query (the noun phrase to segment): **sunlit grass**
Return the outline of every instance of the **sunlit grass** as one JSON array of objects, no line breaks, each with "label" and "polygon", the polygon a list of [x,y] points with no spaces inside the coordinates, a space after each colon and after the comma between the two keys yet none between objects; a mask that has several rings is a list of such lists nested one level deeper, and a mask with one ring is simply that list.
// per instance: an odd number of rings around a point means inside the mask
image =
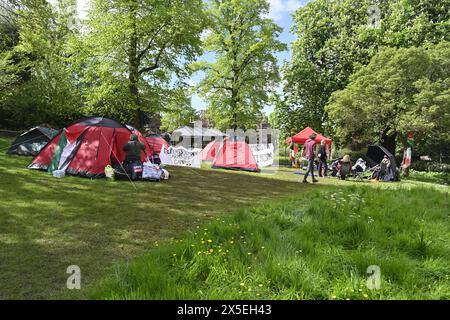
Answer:
[{"label": "sunlit grass", "polygon": [[[303,194],[288,201],[282,201],[252,209],[238,210],[231,216],[217,219],[213,222],[197,228],[168,244],[157,247],[103,281],[93,294],[92,298],[125,299],[450,299],[450,260],[448,208],[449,203],[448,192],[419,188],[413,190],[401,188],[395,192],[380,188],[346,186],[324,188]],[[366,284],[367,278],[366,270],[371,264],[381,267],[381,290],[369,290]]]},{"label": "sunlit grass", "polygon": [[[170,168],[171,180],[159,183],[136,183],[135,187],[128,181],[92,180],[68,176],[62,179],[56,179],[44,172],[33,171],[26,168],[31,159],[4,155],[10,140],[0,138],[0,299],[47,298],[83,298],[96,289],[99,280],[114,273],[121,283],[106,281],[112,290],[93,295],[102,298],[132,297],[141,298],[175,297],[222,298],[272,297],[277,298],[351,298],[348,280],[364,284],[363,269],[368,259],[366,251],[373,238],[368,220],[358,217],[354,221],[349,212],[334,207],[342,202],[324,198],[340,191],[357,194],[370,203],[370,210],[383,210],[378,215],[387,217],[373,253],[376,259],[385,254],[384,266],[395,274],[411,265],[422,266],[426,279],[434,279],[429,290],[423,287],[416,272],[417,282],[406,280],[412,287],[411,292],[424,291],[423,296],[443,297],[448,287],[442,280],[448,275],[448,241],[448,222],[438,210],[448,212],[448,187],[413,181],[397,183],[374,183],[321,179],[318,185],[299,183],[302,176],[295,174],[298,169],[274,168],[263,170],[261,174],[210,169],[206,163],[203,169]],[[66,268],[73,264],[81,266],[82,290],[69,291],[66,287]],[[345,261],[345,267],[328,272],[324,264],[331,258]],[[130,264],[129,274],[140,281],[134,282],[123,276],[127,260]],[[391,234],[397,236],[395,250],[389,252]],[[397,297],[408,297],[406,289],[400,286]],[[426,252],[426,258],[410,257],[411,253]],[[359,252],[354,249],[355,241],[361,241],[364,245]],[[154,260],[136,258],[147,252]],[[330,274],[337,274],[336,281],[330,284]],[[297,280],[297,270],[305,271]],[[176,236],[182,243],[170,242]],[[374,225],[381,223],[374,215]],[[309,255],[307,260],[299,250]],[[231,266],[227,256],[235,261]],[[402,260],[409,261],[404,268]],[[424,218],[423,226],[417,223]],[[415,243],[414,251],[409,243]],[[179,276],[184,272],[187,279]]]},{"label": "sunlit grass", "polygon": [[[214,217],[228,213],[237,208],[248,207],[297,193],[309,188],[290,181],[275,181],[256,174],[243,175],[236,172],[179,168],[170,168],[171,180],[158,183],[136,183],[134,187],[128,180],[120,181],[94,180],[68,176],[59,180],[46,173],[27,169],[31,158],[10,156],[4,154],[11,140],[0,138],[0,298],[28,298],[83,297],[86,291],[105,271],[116,263],[123,262],[149,249],[155,241],[163,242]],[[82,272],[82,291],[69,291],[66,287],[66,268],[71,264],[80,265]]]}]

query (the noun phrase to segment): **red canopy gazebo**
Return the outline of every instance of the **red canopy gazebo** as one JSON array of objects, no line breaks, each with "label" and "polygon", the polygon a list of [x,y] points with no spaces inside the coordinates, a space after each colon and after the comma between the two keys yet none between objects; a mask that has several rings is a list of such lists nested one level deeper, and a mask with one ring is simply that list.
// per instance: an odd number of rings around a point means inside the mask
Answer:
[{"label": "red canopy gazebo", "polygon": [[310,127],[306,127],[306,128],[300,131],[300,132],[293,136],[286,139],[286,143],[290,143],[292,141],[297,144],[303,144],[308,140],[310,135],[314,133],[317,135],[315,140],[318,144],[319,143],[324,139],[326,144],[331,145],[332,143],[332,139],[330,138],[325,137],[320,134],[316,132],[311,128]]}]

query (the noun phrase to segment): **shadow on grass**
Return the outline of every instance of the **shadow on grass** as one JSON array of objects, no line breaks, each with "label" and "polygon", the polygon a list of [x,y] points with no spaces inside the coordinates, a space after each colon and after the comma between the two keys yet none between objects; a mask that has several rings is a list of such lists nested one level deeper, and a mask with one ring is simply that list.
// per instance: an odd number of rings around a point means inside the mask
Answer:
[{"label": "shadow on grass", "polygon": [[[242,174],[230,171],[217,171],[180,168],[170,168],[172,178],[168,181],[157,183],[136,183],[136,191],[129,181],[90,180],[76,177],[54,178],[46,173],[25,169],[31,159],[0,154],[0,257],[0,267],[1,299],[37,298],[42,299],[65,296],[78,298],[83,296],[84,290],[115,262],[122,262],[149,248],[157,241],[164,241],[213,217],[227,213],[237,208],[253,206],[278,198],[287,196],[312,188],[290,181],[284,181],[267,178],[257,174]],[[67,276],[66,269],[71,264],[79,265],[82,271],[83,291],[74,293],[65,289]]]}]

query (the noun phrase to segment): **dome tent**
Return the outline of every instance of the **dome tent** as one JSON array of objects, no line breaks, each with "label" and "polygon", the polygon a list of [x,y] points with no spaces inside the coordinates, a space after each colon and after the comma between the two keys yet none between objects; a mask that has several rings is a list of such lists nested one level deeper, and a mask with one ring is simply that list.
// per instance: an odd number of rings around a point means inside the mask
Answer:
[{"label": "dome tent", "polygon": [[111,165],[118,162],[123,162],[126,156],[123,147],[129,140],[132,133],[136,134],[138,138],[145,146],[145,151],[141,155],[141,160],[146,161],[152,154],[151,149],[147,142],[140,132],[132,128],[130,128],[113,119],[102,117],[90,117],[78,121],[70,125],[59,132],[40,152],[33,160],[29,167],[31,169],[47,170],[50,172],[57,170],[64,170],[67,174],[78,175],[91,178],[104,177],[104,169],[107,165]]},{"label": "dome tent", "polygon": [[255,172],[259,172],[259,168],[250,148],[248,144],[244,140],[239,140],[235,137],[225,139],[221,144],[217,152],[213,163],[211,168],[217,168],[250,171]]},{"label": "dome tent", "polygon": [[52,128],[37,126],[17,136],[11,145],[6,154],[12,154],[24,156],[36,156],[40,151],[59,131]]},{"label": "dome tent", "polygon": [[151,149],[155,154],[159,155],[163,146],[167,147],[165,148],[169,147],[169,143],[161,136],[158,134],[149,134],[151,135],[147,135],[145,138],[149,145]]},{"label": "dome tent", "polygon": [[201,160],[204,161],[214,161],[215,157],[223,142],[223,140],[221,139],[217,139],[208,143],[203,149],[201,153]]}]

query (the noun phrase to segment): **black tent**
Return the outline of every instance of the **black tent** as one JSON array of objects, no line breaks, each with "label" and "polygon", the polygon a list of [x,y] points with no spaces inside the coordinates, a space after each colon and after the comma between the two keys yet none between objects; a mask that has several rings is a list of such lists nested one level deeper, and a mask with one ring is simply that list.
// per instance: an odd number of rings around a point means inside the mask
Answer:
[{"label": "black tent", "polygon": [[40,151],[58,132],[57,130],[51,128],[43,127],[35,127],[16,137],[16,138],[8,150],[6,154],[13,154],[27,156],[36,156]]},{"label": "black tent", "polygon": [[385,148],[383,146],[377,145],[370,145],[367,150],[366,157],[369,163],[370,167],[380,164],[383,159],[385,155],[389,158],[391,165],[393,179],[397,181],[399,180],[399,174],[397,166],[395,161],[395,157]]}]

